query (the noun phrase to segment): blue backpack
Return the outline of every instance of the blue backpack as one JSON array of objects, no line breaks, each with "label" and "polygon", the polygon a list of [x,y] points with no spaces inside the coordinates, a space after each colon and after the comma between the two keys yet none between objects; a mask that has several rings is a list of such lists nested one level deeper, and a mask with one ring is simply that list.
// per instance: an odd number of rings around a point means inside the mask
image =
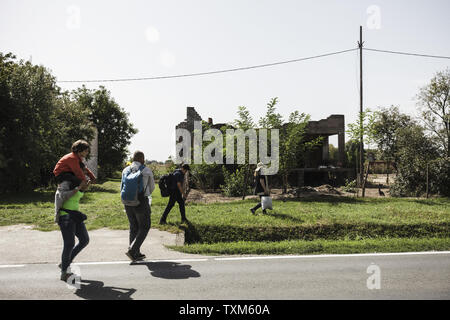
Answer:
[{"label": "blue backpack", "polygon": [[145,165],[142,165],[137,171],[133,171],[130,166],[126,168],[122,175],[121,186],[121,199],[123,204],[129,206],[138,206],[140,203],[138,195],[144,192],[143,187],[143,177],[142,172],[145,168]]}]

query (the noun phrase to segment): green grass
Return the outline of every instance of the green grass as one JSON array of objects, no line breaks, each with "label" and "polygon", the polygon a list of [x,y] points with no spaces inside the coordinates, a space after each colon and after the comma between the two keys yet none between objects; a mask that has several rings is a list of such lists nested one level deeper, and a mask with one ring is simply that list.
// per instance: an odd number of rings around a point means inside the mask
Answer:
[{"label": "green grass", "polygon": [[389,252],[439,251],[443,251],[450,250],[450,238],[430,238],[426,239],[408,238],[378,238],[376,239],[346,240],[323,240],[323,239],[311,241],[297,240],[290,240],[275,242],[258,242],[242,241],[229,243],[199,244],[191,244],[183,246],[170,246],[170,248],[181,252],[194,254],[215,255],[252,254],[270,255],[274,254],[339,254]]},{"label": "green grass", "polygon": [[[176,250],[208,254],[271,253],[339,253],[385,251],[399,251],[403,247],[415,252],[414,248],[432,250],[448,250],[450,235],[450,198],[429,199],[371,198],[310,198],[292,201],[273,201],[274,209],[267,215],[252,215],[249,209],[255,205],[257,200],[236,201],[231,203],[197,204],[189,204],[186,208],[189,225],[180,225],[180,216],[177,204],[172,210],[167,220],[169,224],[161,227],[158,223],[169,198],[161,198],[158,188],[153,192],[152,211],[152,227],[173,232],[185,231],[187,246]],[[2,196],[0,200],[0,225],[29,224],[42,231],[58,230],[58,226],[54,223],[54,191],[41,190],[34,193]],[[120,179],[111,179],[101,184],[94,185],[81,201],[80,210],[88,216],[86,223],[88,229],[92,230],[106,227],[113,229],[128,229],[128,222],[119,194]]]}]

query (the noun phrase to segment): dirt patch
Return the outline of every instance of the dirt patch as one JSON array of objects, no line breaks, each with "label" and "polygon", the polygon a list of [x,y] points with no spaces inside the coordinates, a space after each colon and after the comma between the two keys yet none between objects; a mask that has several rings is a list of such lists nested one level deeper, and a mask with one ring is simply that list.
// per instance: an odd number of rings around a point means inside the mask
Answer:
[{"label": "dirt patch", "polygon": [[[281,189],[271,189],[271,195],[274,200],[285,200],[295,198],[320,197],[323,196],[348,197],[356,197],[356,193],[346,192],[341,187],[337,188],[327,184],[316,187],[311,187],[307,186],[299,188],[288,189],[287,193],[283,194]],[[186,203],[201,203],[205,204],[214,203],[220,203],[238,201],[242,200],[242,197],[228,197],[219,192],[209,192],[207,193],[200,190],[191,189]],[[380,195],[378,188],[370,187],[365,189],[365,196],[370,198],[381,197],[389,197],[389,188],[382,188],[381,190],[384,194],[384,196]],[[259,197],[255,195],[247,195],[244,199],[256,199]],[[359,196],[361,196],[361,191],[359,191]]]},{"label": "dirt patch", "polygon": [[[186,202],[189,203],[209,203],[226,202],[230,202],[242,200],[242,197],[227,197],[222,194],[219,192],[210,192],[206,193],[200,190],[192,189],[190,191]],[[251,195],[253,196],[246,196],[245,199],[250,199],[258,197],[256,196]]]}]

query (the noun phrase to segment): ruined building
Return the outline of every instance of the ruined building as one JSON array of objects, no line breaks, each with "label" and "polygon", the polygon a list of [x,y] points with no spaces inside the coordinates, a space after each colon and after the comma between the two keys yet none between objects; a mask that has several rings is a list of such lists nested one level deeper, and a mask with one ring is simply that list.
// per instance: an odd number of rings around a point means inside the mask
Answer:
[{"label": "ruined building", "polygon": [[[345,157],[345,122],[344,115],[330,115],[328,118],[317,121],[310,121],[307,127],[307,136],[314,138],[320,136],[324,138],[322,146],[309,154],[306,160],[305,166],[294,169],[293,172],[297,181],[295,184],[299,186],[320,184],[329,182],[330,178],[334,179],[335,183],[342,184],[345,178],[352,174],[353,169],[342,168]],[[180,128],[187,129],[191,134],[193,138],[194,125],[194,121],[201,121],[203,120],[193,107],[187,107],[187,115],[185,120],[176,125],[176,129]],[[329,136],[338,135],[338,143],[337,166],[329,166]],[[214,124],[212,118],[208,118],[208,122],[212,128],[219,129],[227,123],[220,123]]]}]

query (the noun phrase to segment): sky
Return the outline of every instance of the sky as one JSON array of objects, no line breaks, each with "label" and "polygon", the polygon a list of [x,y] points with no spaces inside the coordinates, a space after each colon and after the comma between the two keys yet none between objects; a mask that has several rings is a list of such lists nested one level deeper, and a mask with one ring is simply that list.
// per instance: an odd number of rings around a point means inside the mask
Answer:
[{"label": "sky", "polygon": [[[19,58],[46,66],[59,81],[153,77],[213,71],[272,63],[356,48],[359,40],[359,26],[363,27],[364,47],[377,49],[449,56],[450,1],[446,0],[378,0],[334,0],[312,1],[290,0],[204,0],[124,1],[0,0],[0,53],[12,52]],[[175,150],[175,126],[186,118],[186,106],[193,106],[205,121],[210,117],[216,122],[231,122],[236,119],[239,106],[246,106],[255,121],[262,117],[271,98],[278,97],[277,111],[286,119],[295,110],[309,114],[312,120],[324,119],[333,114],[344,114],[346,124],[355,121],[359,111],[359,51],[353,51],[342,54],[257,69],[184,78],[122,82],[86,83],[89,89],[104,85],[118,104],[129,114],[130,120],[139,131],[131,140],[129,151],[143,150],[148,160],[165,161]],[[415,97],[420,87],[426,85],[435,74],[450,66],[450,60],[426,58],[363,51],[364,108],[374,109],[398,105],[401,111],[414,116],[419,115]],[[63,90],[73,90],[83,83],[57,83]],[[337,136],[332,136],[329,142],[337,146]]]}]

